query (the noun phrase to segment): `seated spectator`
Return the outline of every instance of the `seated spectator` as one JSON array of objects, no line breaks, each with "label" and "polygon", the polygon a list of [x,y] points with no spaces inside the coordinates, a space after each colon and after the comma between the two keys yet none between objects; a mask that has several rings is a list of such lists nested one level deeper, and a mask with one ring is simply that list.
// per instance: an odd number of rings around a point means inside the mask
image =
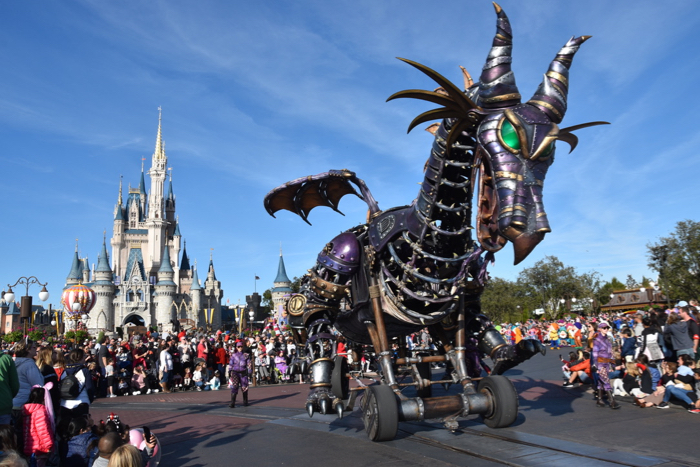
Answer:
[{"label": "seated spectator", "polygon": [[590,353],[586,352],[582,352],[584,358],[581,362],[569,367],[570,375],[568,381],[564,383],[563,387],[573,387],[577,381],[583,384],[588,384],[592,382]]},{"label": "seated spectator", "polygon": [[183,383],[182,388],[186,391],[192,390],[194,386],[194,383],[192,379],[192,375],[191,368],[187,367],[185,370],[185,374],[183,378]]},{"label": "seated spectator", "polygon": [[621,353],[622,359],[627,363],[634,361],[635,350],[637,346],[636,338],[633,337],[631,329],[626,328],[621,331],[622,338]]},{"label": "seated spectator", "polygon": [[656,362],[649,362],[649,358],[644,354],[640,353],[636,360],[637,363],[647,368],[651,376],[651,387],[652,391],[656,390],[656,389],[661,378],[661,373],[657,366]]},{"label": "seated spectator", "polygon": [[695,403],[694,399],[696,398],[695,389],[696,378],[693,370],[695,366],[695,362],[687,355],[681,355],[679,358],[679,365],[677,370],[673,375],[673,380],[667,383],[664,395],[663,400],[656,408],[665,409],[669,407],[668,403],[673,397],[684,403],[688,410],[695,410]]},{"label": "seated spectator", "polygon": [[117,394],[120,396],[126,396],[131,395],[131,389],[129,383],[125,377],[120,377],[118,382],[117,385]]},{"label": "seated spectator", "polygon": [[632,362],[627,362],[625,373],[622,378],[622,381],[625,392],[637,398],[643,398],[651,394],[653,391],[651,387],[651,376],[647,369],[642,365]]},{"label": "seated spectator", "polygon": [[195,366],[195,370],[193,374],[193,382],[197,390],[197,391],[201,391],[205,389],[202,372],[203,366],[200,362]]},{"label": "seated spectator", "polygon": [[134,370],[134,373],[131,380],[132,393],[135,395],[144,394],[149,394],[152,392],[158,392],[158,389],[153,389],[150,381],[142,365],[137,365]]},{"label": "seated spectator", "polygon": [[215,371],[213,377],[207,384],[210,390],[219,390],[221,384],[219,370]]}]

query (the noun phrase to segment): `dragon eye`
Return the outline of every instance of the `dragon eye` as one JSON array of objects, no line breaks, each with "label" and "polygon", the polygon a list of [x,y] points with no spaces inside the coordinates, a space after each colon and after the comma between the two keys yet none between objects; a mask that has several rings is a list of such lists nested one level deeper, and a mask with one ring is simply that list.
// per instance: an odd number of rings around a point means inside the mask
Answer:
[{"label": "dragon eye", "polygon": [[501,126],[500,130],[501,134],[501,138],[504,144],[509,148],[516,151],[520,150],[521,146],[519,138],[517,133],[515,129],[511,123],[506,119]]},{"label": "dragon eye", "polygon": [[555,145],[554,141],[552,141],[543,152],[540,157],[541,159],[547,158],[551,155],[555,147]]}]

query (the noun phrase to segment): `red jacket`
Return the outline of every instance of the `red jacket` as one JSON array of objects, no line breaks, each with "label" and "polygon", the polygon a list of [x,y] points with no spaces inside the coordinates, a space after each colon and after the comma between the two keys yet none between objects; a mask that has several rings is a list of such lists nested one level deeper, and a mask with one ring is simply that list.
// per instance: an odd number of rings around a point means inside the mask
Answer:
[{"label": "red jacket", "polygon": [[217,360],[216,361],[217,364],[222,364],[224,365],[228,363],[228,359],[226,350],[222,347],[217,350],[216,356]]},{"label": "red jacket", "polygon": [[590,359],[587,359],[582,362],[576,365],[570,367],[570,371],[585,371],[585,372],[590,378],[591,374],[591,370],[590,367],[591,361]]},{"label": "red jacket", "polygon": [[23,406],[24,428],[24,454],[30,457],[32,453],[48,453],[54,448],[54,436],[48,419],[49,415],[44,405],[40,404],[26,404]]}]

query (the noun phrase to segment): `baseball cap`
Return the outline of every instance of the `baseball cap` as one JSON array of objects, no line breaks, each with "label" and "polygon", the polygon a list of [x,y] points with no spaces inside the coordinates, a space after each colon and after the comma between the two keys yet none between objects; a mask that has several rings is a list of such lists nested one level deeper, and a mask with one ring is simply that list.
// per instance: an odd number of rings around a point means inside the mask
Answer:
[{"label": "baseball cap", "polygon": [[688,305],[689,304],[685,301],[680,301],[674,306],[678,308],[681,307],[687,307]]}]

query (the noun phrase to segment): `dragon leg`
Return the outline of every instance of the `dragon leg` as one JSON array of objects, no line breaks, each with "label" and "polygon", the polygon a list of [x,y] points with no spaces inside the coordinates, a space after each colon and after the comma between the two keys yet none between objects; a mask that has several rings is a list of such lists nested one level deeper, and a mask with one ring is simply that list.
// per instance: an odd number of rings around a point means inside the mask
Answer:
[{"label": "dragon leg", "polygon": [[512,345],[507,344],[501,334],[495,328],[490,320],[483,315],[476,315],[470,324],[471,329],[477,337],[479,350],[489,356],[495,364],[491,374],[495,375],[499,375],[539,353],[545,355],[546,349],[539,341],[530,339],[523,339],[519,343]]}]

